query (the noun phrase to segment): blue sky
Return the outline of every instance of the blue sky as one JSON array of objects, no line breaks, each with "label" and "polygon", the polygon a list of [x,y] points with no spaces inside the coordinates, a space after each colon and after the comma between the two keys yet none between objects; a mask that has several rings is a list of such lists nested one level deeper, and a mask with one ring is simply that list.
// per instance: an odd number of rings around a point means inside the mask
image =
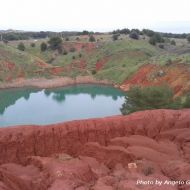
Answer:
[{"label": "blue sky", "polygon": [[73,31],[74,30],[79,30],[108,31],[119,28],[147,28],[154,29],[158,31],[183,33],[184,32],[190,32],[190,16],[189,12],[190,2],[189,0],[120,0],[0,0],[1,5],[0,18],[1,18],[0,29],[14,29],[38,31],[41,30],[62,31],[67,30]]}]

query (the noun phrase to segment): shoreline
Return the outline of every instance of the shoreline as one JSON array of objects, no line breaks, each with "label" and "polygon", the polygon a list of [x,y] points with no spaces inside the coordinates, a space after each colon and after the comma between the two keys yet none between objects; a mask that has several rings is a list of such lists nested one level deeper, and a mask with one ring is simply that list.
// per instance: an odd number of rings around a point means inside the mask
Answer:
[{"label": "shoreline", "polygon": [[86,84],[109,85],[115,87],[113,88],[118,88],[123,91],[125,91],[124,90],[120,88],[120,86],[113,83],[107,80],[98,80],[90,76],[79,76],[75,78],[65,77],[56,77],[51,79],[41,78],[23,79],[23,78],[12,81],[13,82],[0,83],[0,90],[10,89],[15,88],[30,88],[47,89],[63,87],[71,86],[73,85]]}]

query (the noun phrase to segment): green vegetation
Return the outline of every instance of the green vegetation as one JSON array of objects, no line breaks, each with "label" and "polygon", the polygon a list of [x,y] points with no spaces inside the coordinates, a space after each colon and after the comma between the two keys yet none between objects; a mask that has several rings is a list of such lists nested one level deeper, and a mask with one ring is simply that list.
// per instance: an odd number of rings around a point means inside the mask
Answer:
[{"label": "green vegetation", "polygon": [[187,36],[187,40],[190,44],[190,35]]},{"label": "green vegetation", "polygon": [[145,110],[158,109],[178,109],[189,106],[189,98],[186,99],[185,103],[182,103],[181,99],[173,99],[173,92],[170,87],[166,85],[161,85],[163,86],[156,86],[146,87],[142,88],[137,86],[130,89],[127,94],[125,103],[122,106],[121,111],[124,115],[137,111]]},{"label": "green vegetation", "polygon": [[92,35],[90,35],[89,40],[89,42],[95,42],[96,40],[94,36]]},{"label": "green vegetation", "polygon": [[19,49],[17,50],[24,51],[25,51],[25,47],[24,43],[20,42],[17,47]]},{"label": "green vegetation", "polygon": [[170,44],[175,46],[176,44],[175,40],[173,40],[170,42],[172,43]]},{"label": "green vegetation", "polygon": [[62,47],[62,39],[59,37],[54,37],[50,38],[50,40],[48,42],[50,49],[55,50],[60,50]]},{"label": "green vegetation", "polygon": [[130,36],[129,34],[130,38],[138,40],[139,39],[139,35],[136,31],[132,30],[134,31],[131,31]]},{"label": "green vegetation", "polygon": [[40,46],[41,51],[43,52],[47,50],[47,44],[44,42],[42,42]]}]

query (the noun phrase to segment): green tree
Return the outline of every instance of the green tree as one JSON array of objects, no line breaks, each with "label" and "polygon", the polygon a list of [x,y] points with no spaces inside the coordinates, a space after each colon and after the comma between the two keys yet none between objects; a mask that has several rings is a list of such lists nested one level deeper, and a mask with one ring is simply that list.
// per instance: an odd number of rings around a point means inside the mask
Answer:
[{"label": "green tree", "polygon": [[92,35],[89,36],[89,41],[91,42],[95,42],[96,40],[94,36]]},{"label": "green tree", "polygon": [[50,49],[54,50],[58,50],[62,49],[62,39],[59,37],[54,37],[50,38],[50,40],[48,42]]},{"label": "green tree", "polygon": [[130,38],[138,40],[139,38],[139,34],[136,32],[138,31],[132,30],[129,36]]},{"label": "green tree", "polygon": [[35,43],[31,43],[30,45],[31,47],[35,47],[36,44]]},{"label": "green tree", "polygon": [[20,51],[25,51],[25,46],[23,42],[20,42],[17,47]]},{"label": "green tree", "polygon": [[173,97],[174,94],[173,93],[172,89],[167,85],[163,85],[161,86],[156,86],[146,87],[142,88],[137,86],[136,87],[132,87],[128,92],[126,97],[124,98],[126,99],[124,104],[122,105],[121,112],[125,115],[133,112],[142,110],[159,109],[165,108],[166,110],[167,108],[176,109],[181,108],[181,100],[179,99],[174,100]]},{"label": "green tree", "polygon": [[113,34],[112,37],[113,41],[115,41],[119,39],[117,38],[121,35],[117,33],[118,34]]},{"label": "green tree", "polygon": [[187,96],[184,103],[183,104],[183,108],[190,108],[190,95],[188,96]]},{"label": "green tree", "polygon": [[190,35],[187,36],[187,40],[190,44]]},{"label": "green tree", "polygon": [[40,46],[41,51],[43,52],[47,50],[47,44],[44,42],[42,42]]},{"label": "green tree", "polygon": [[175,46],[176,44],[175,40],[173,40],[170,42],[172,43],[170,44]]}]

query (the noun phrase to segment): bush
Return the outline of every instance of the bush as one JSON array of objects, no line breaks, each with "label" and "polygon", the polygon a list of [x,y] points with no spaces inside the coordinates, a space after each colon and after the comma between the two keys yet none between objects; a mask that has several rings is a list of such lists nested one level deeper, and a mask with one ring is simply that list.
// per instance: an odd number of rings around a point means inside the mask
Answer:
[{"label": "bush", "polygon": [[68,53],[65,49],[63,52],[63,55],[67,55]]},{"label": "bush", "polygon": [[47,44],[44,42],[42,42],[40,46],[41,51],[43,52],[47,50]]},{"label": "bush", "polygon": [[187,40],[190,44],[190,35],[187,36]]},{"label": "bush", "polygon": [[149,40],[149,43],[152,45],[156,45],[156,41],[152,36]]},{"label": "bush", "polygon": [[139,34],[135,31],[133,30],[130,34],[129,36],[130,38],[138,40],[139,38]]},{"label": "bush", "polygon": [[183,104],[183,108],[190,108],[190,95],[188,96],[187,96],[184,103]]},{"label": "bush", "polygon": [[173,109],[177,109],[182,107],[179,99],[174,100],[173,97],[174,94],[173,93],[172,89],[167,85],[163,85],[161,86],[156,86],[146,87],[142,88],[137,86],[136,87],[132,87],[128,92],[126,97],[124,98],[126,99],[124,104],[122,106],[121,111],[123,115],[124,115],[137,111],[145,110],[158,109],[165,109],[169,108]]},{"label": "bush", "polygon": [[20,42],[17,47],[20,51],[25,51],[25,47],[24,43]]},{"label": "bush", "polygon": [[62,39],[59,37],[54,37],[50,38],[50,40],[48,42],[49,45],[52,50],[57,50],[62,49]]},{"label": "bush", "polygon": [[90,35],[89,40],[89,42],[95,42],[96,40],[94,36],[92,35]]},{"label": "bush", "polygon": [[71,47],[70,50],[70,52],[75,52],[76,51],[75,47]]},{"label": "bush", "polygon": [[92,74],[95,75],[97,73],[96,70],[92,70]]},{"label": "bush", "polygon": [[170,44],[175,46],[176,44],[175,40],[173,40],[170,42],[172,43]]},{"label": "bush", "polygon": [[31,43],[30,45],[31,47],[35,47],[36,44],[35,43]]},{"label": "bush", "polygon": [[72,59],[75,59],[75,56],[72,56]]},{"label": "bush", "polygon": [[163,44],[159,44],[159,48],[164,49],[164,45]]},{"label": "bush", "polygon": [[67,38],[64,40],[69,41],[69,37],[65,37]]},{"label": "bush", "polygon": [[81,52],[80,54],[79,52],[79,58],[83,57],[82,56]]},{"label": "bush", "polygon": [[157,44],[155,43],[163,43],[164,41],[164,40],[159,33],[155,33],[151,38],[150,36],[149,42],[150,44],[155,45]]},{"label": "bush", "polygon": [[120,34],[113,34],[112,37],[113,41],[114,41],[118,40],[118,36],[119,38]]}]

